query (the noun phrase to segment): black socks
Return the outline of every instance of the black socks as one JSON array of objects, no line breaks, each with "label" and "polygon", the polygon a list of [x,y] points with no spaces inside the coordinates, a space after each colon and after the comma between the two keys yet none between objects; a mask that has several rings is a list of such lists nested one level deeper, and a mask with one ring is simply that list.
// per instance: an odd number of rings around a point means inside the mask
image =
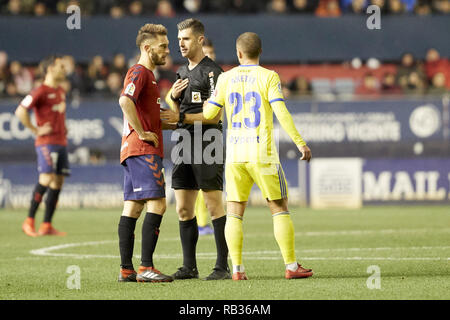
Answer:
[{"label": "black socks", "polygon": [[228,270],[228,248],[226,243],[225,234],[226,215],[222,217],[212,220],[212,222],[214,229],[214,233],[217,252],[216,268],[219,268],[223,270]]},{"label": "black socks", "polygon": [[59,196],[61,190],[59,189],[53,189],[49,188],[48,191],[47,197],[45,202],[46,206],[45,211],[44,222],[51,222],[53,215],[55,211]]},{"label": "black socks", "polygon": [[133,269],[132,257],[134,248],[134,237],[135,239],[134,233],[137,220],[136,218],[129,217],[125,216],[121,216],[118,227],[119,243],[119,247],[121,259],[121,267],[127,269]]},{"label": "black socks", "polygon": [[159,234],[159,229],[162,219],[162,215],[157,214],[148,212],[145,217],[142,228],[142,240],[141,265],[147,267],[153,267],[153,254],[155,250]]},{"label": "black socks", "polygon": [[48,187],[42,186],[42,185],[38,183],[35,187],[34,192],[33,190],[32,198],[29,210],[28,217],[33,218],[35,218],[36,213],[39,206],[46,191],[47,191]]},{"label": "black socks", "polygon": [[197,219],[195,216],[193,219],[186,221],[179,221],[180,235],[183,253],[183,266],[184,266],[190,269],[193,269],[197,267],[196,262],[196,247],[199,235],[198,228]]}]

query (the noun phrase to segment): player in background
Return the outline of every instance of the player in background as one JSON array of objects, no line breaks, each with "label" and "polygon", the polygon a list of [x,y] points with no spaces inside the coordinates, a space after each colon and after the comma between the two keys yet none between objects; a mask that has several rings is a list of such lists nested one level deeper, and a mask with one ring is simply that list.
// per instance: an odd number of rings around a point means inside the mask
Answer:
[{"label": "player in background", "polygon": [[[196,143],[191,143],[191,159],[180,163],[176,161],[172,172],[172,187],[175,191],[176,209],[179,216],[179,224],[183,255],[183,265],[172,276],[176,279],[187,279],[198,278],[198,273],[196,259],[196,247],[199,235],[197,219],[194,210],[195,202],[199,190],[202,190],[206,205],[211,216],[217,252],[216,264],[211,273],[204,280],[218,280],[231,278],[228,266],[228,251],[224,231],[226,219],[222,198],[224,163],[207,164],[202,156],[202,163],[196,164],[193,156],[201,150],[201,155],[211,142],[202,141],[200,150],[195,150]],[[176,111],[166,110],[161,112],[161,118],[170,123],[177,123],[179,128],[187,131],[190,135],[190,141],[194,142],[194,122],[202,123],[202,136],[208,129],[222,130],[222,125],[218,123],[221,115],[218,114],[217,119],[209,120],[204,119],[202,115],[204,101],[208,99],[214,89],[217,78],[223,71],[218,64],[203,54],[204,26],[200,21],[195,19],[186,19],[178,24],[178,42],[183,57],[187,58],[188,62],[179,68],[177,74],[177,80],[172,87],[171,98],[175,103]],[[223,147],[222,134],[220,141],[216,141]],[[181,136],[179,142],[184,140]]]},{"label": "player in background", "polygon": [[[156,66],[166,64],[166,58],[169,53],[167,31],[163,25],[147,24],[140,28],[136,40],[136,44],[140,51],[139,61],[129,69],[124,80],[124,87],[120,96],[119,103],[124,115],[124,128],[121,147],[120,160],[124,170],[124,208],[118,225],[119,245],[121,260],[121,267],[119,275],[119,282],[169,282],[173,280],[170,276],[163,274],[154,267],[153,254],[157,243],[161,221],[166,209],[165,185],[162,161],[163,155],[163,142],[162,129],[167,127],[160,121],[160,93],[153,71]],[[147,210],[142,227],[142,235],[141,264],[136,274],[132,261],[134,245],[134,234],[136,223],[145,205]]]},{"label": "player in background", "polygon": [[301,159],[308,161],[312,158],[310,150],[296,129],[291,116],[286,107],[282,93],[280,79],[277,73],[259,66],[259,58],[262,51],[261,41],[256,33],[247,32],[240,35],[236,42],[237,55],[240,65],[222,74],[219,78],[213,95],[205,105],[203,114],[206,119],[215,118],[225,106],[228,124],[227,138],[226,171],[227,212],[226,237],[233,266],[233,280],[247,280],[242,259],[243,231],[242,224],[245,209],[252,186],[255,182],[259,186],[272,214],[275,238],[280,248],[285,265],[285,278],[289,279],[309,277],[313,275],[312,269],[305,269],[296,261],[294,229],[288,208],[288,193],[286,180],[280,164],[273,133],[273,112],[276,115],[282,127],[289,135],[303,155]]},{"label": "player in background", "polygon": [[[36,136],[35,143],[39,175],[38,182],[34,189],[28,215],[22,225],[22,229],[26,235],[34,237],[41,235],[50,235],[63,236],[67,233],[56,230],[52,225],[52,221],[57,205],[58,200],[64,181],[64,177],[70,175],[67,148],[67,133],[65,121],[65,112],[66,108],[65,93],[60,84],[65,80],[66,74],[62,58],[55,56],[50,56],[42,61],[40,65],[45,76],[43,83],[23,99],[17,108],[15,113],[23,125],[30,130]],[[45,200],[45,213],[43,222],[40,226],[38,232],[35,231],[35,216],[44,194],[48,194]],[[37,126],[32,124],[29,111],[34,110]]]}]

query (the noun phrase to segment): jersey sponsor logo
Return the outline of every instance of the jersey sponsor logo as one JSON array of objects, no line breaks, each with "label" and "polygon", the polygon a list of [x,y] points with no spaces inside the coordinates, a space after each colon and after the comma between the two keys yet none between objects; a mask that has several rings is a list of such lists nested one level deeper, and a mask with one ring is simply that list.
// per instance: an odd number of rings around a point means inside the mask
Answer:
[{"label": "jersey sponsor logo", "polygon": [[152,83],[156,85],[158,83],[156,81],[152,81]]},{"label": "jersey sponsor logo", "polygon": [[192,92],[192,102],[195,103],[201,103],[202,101],[201,97],[201,93],[199,92]]},{"label": "jersey sponsor logo", "polygon": [[20,104],[25,107],[28,108],[31,104],[33,100],[33,97],[31,95],[27,95],[22,101]]},{"label": "jersey sponsor logo", "polygon": [[277,86],[278,90],[280,94],[282,93],[282,89],[280,81]]},{"label": "jersey sponsor logo", "polygon": [[129,83],[126,88],[124,93],[128,95],[133,96],[135,91],[135,87],[134,83]]},{"label": "jersey sponsor logo", "polygon": [[56,112],[63,113],[65,112],[66,106],[65,102],[61,102],[61,103],[53,105],[52,107],[52,111]]},{"label": "jersey sponsor logo", "polygon": [[56,94],[55,93],[52,93],[48,94],[47,98],[48,96],[48,99],[52,99],[56,98]]}]

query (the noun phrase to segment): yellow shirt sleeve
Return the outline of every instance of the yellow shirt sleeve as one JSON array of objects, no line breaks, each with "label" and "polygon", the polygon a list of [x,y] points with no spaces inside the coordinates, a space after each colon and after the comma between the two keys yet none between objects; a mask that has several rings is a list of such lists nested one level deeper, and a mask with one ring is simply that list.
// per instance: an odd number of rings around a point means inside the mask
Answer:
[{"label": "yellow shirt sleeve", "polygon": [[172,109],[170,110],[177,111],[175,105],[174,101],[171,98],[172,89],[170,89],[167,94],[165,98],[165,102],[167,103],[167,105]]},{"label": "yellow shirt sleeve", "polygon": [[269,84],[268,97],[269,101],[274,112],[283,129],[287,132],[289,136],[297,146],[305,146],[306,144],[299,132],[297,130],[291,115],[287,109],[282,91],[280,78],[279,78],[278,74],[274,72],[274,74]]},{"label": "yellow shirt sleeve", "polygon": [[217,83],[215,89],[203,110],[203,115],[205,119],[212,119],[216,117],[218,113],[222,110],[225,104],[226,87],[226,83],[224,73],[222,73],[218,78]]}]

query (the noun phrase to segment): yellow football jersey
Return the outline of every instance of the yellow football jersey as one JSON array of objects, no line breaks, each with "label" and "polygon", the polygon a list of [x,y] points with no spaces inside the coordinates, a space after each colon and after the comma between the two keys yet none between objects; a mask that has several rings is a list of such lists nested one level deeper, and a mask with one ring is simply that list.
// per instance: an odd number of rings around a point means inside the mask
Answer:
[{"label": "yellow football jersey", "polygon": [[277,73],[257,65],[240,65],[220,75],[214,92],[204,109],[203,113],[205,118],[210,119],[214,118],[221,109],[225,107],[228,125],[227,134],[227,146],[226,159],[227,163],[238,162],[271,163],[279,163],[279,158],[276,146],[278,141],[278,134],[273,128],[273,115],[274,111],[283,128],[297,145],[306,145],[296,129],[291,116],[285,106],[280,79]]}]

